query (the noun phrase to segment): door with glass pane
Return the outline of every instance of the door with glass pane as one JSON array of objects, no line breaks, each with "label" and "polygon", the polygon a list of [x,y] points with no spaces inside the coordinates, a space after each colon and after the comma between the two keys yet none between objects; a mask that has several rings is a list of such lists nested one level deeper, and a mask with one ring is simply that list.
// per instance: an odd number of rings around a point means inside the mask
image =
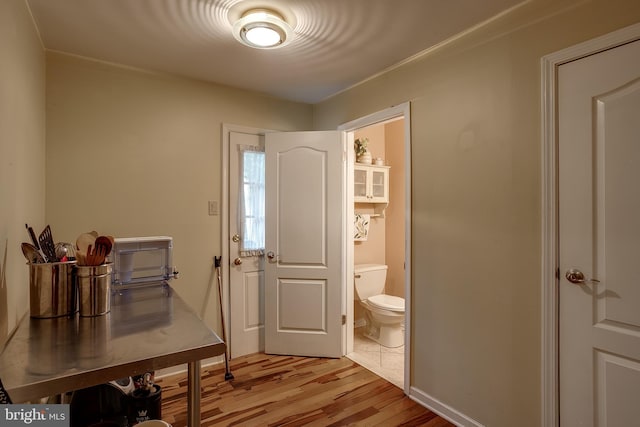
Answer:
[{"label": "door with glass pane", "polygon": [[232,358],[264,350],[264,264],[262,255],[264,244],[264,136],[237,132],[230,132],[229,141],[229,250],[230,262],[229,273],[231,314],[229,319],[230,339],[230,353]]},{"label": "door with glass pane", "polygon": [[[238,132],[229,132],[229,228],[230,348],[232,357],[263,351],[280,354],[338,357],[343,354],[342,296],[345,291],[344,238],[346,206],[344,202],[345,180],[344,160],[345,146],[344,133],[330,132],[269,133],[272,158],[276,152],[278,161],[269,163],[267,155],[256,148],[265,146],[263,136]],[[264,244],[270,242],[269,251],[264,255]],[[258,229],[265,235],[259,237]],[[261,205],[262,210],[253,208]],[[269,269],[272,277],[269,282]]]}]

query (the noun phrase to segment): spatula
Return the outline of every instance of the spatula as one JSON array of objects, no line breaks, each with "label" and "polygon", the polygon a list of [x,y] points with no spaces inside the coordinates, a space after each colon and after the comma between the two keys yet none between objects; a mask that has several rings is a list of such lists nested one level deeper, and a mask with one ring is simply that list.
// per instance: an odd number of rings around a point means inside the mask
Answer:
[{"label": "spatula", "polygon": [[43,231],[39,236],[40,247],[45,257],[47,262],[56,262],[57,258],[55,252],[55,245],[52,236],[51,230],[48,224]]}]

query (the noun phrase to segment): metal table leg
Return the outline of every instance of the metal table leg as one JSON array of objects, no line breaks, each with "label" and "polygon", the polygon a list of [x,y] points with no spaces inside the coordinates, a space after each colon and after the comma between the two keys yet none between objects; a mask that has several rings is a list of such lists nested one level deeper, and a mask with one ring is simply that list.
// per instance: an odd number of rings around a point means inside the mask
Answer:
[{"label": "metal table leg", "polygon": [[200,427],[200,411],[201,389],[200,385],[201,369],[201,364],[200,360],[188,363],[188,388],[187,392],[188,406],[188,410],[187,423],[189,427]]}]

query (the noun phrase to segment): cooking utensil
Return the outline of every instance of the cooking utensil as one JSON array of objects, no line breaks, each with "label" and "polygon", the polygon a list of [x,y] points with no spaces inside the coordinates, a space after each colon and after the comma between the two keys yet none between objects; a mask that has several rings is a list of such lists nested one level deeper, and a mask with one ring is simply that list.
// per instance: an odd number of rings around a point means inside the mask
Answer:
[{"label": "cooking utensil", "polygon": [[35,248],[39,255],[41,259],[43,260],[39,262],[46,262],[44,254],[41,249],[38,240],[32,227],[31,228],[28,224],[24,224],[27,230],[31,240],[33,247]]},{"label": "cooking utensil", "polygon": [[21,247],[23,254],[29,263],[44,263],[45,260],[37,248],[33,245],[26,242],[21,243]]},{"label": "cooking utensil", "polygon": [[67,257],[67,261],[73,261],[76,257],[76,253],[74,245],[70,243],[66,242],[59,242],[55,244],[56,255],[61,261],[64,255]]},{"label": "cooking utensil", "polygon": [[94,245],[96,238],[92,233],[83,233],[78,236],[78,237],[76,241],[76,245],[77,249],[81,251],[85,254],[88,254],[88,247]]},{"label": "cooking utensil", "polygon": [[32,227],[28,226],[28,224],[25,224],[26,229],[27,229],[31,240],[33,245],[38,250],[40,250],[40,248],[38,240],[36,237],[36,236]]},{"label": "cooking utensil", "polygon": [[55,254],[57,259],[61,261],[65,261],[68,260],[67,249],[67,248],[64,243],[59,242],[55,244]]},{"label": "cooking utensil", "polygon": [[112,241],[110,240],[108,236],[100,236],[96,238],[95,243],[95,247],[98,248],[102,248],[104,253],[105,257],[109,255],[112,249],[112,245],[113,245]]},{"label": "cooking utensil", "polygon": [[88,265],[86,261],[86,253],[78,249],[75,253],[76,257],[77,265],[80,266],[84,266]]},{"label": "cooking utensil", "polygon": [[96,266],[104,264],[106,257],[106,247],[102,245],[97,245],[96,243],[96,246],[94,250],[94,257],[95,255],[94,264],[92,265],[96,265]]},{"label": "cooking utensil", "polygon": [[96,265],[94,263],[94,255],[92,251],[93,247],[92,245],[89,245],[87,249],[86,255],[85,258],[85,265],[90,266]]},{"label": "cooking utensil", "polygon": [[93,245],[89,245],[86,255],[85,260],[85,264],[83,265],[90,266],[98,266],[104,263],[106,257],[105,252],[105,247],[96,245],[94,248]]},{"label": "cooking utensil", "polygon": [[47,262],[57,262],[58,260],[55,253],[55,245],[52,236],[51,230],[48,224],[40,235],[38,240],[40,244],[41,249]]}]

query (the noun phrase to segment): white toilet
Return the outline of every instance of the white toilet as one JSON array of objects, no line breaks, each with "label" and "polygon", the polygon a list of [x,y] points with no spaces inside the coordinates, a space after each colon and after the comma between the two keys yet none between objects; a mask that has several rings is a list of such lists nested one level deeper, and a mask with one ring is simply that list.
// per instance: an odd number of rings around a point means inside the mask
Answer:
[{"label": "white toilet", "polygon": [[404,345],[404,334],[403,330],[405,311],[405,298],[383,294],[388,266],[377,264],[356,264],[354,269],[355,279],[355,295],[365,310],[368,331],[365,335],[382,345],[386,347],[398,347]]}]

